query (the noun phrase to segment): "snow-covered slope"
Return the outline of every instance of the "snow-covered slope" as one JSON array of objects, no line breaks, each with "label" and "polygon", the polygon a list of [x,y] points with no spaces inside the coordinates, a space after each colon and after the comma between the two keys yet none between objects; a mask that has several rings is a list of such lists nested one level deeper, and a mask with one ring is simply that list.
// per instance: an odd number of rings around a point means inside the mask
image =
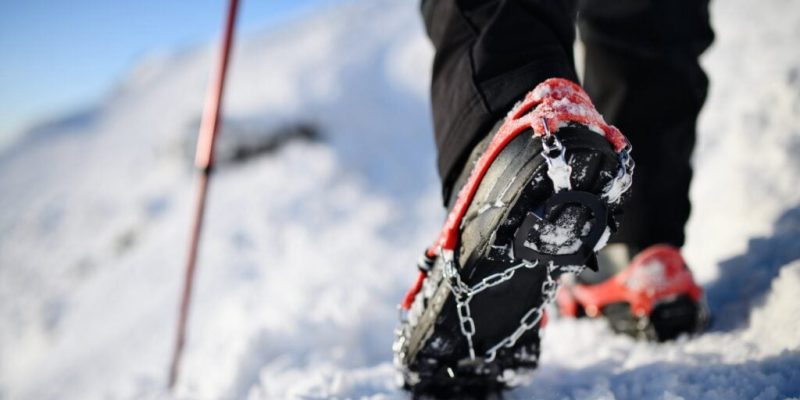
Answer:
[{"label": "snow-covered slope", "polygon": [[[441,217],[427,102],[427,86],[431,53],[413,2],[364,0],[345,4],[281,28],[242,38],[236,49],[224,108],[227,119],[266,132],[302,123],[318,127],[321,141],[289,143],[277,152],[240,164],[223,164],[213,180],[184,369],[178,395],[185,398],[405,398],[393,383],[390,348],[397,302],[414,275],[413,260],[436,233]],[[149,398],[162,396],[173,333],[193,192],[190,150],[214,51],[211,45],[152,58],[135,68],[101,105],[73,117],[48,124],[0,158],[0,398],[19,399]],[[613,335],[600,321],[553,320],[545,333],[542,365],[531,384],[509,393],[512,398],[674,399],[679,398],[783,398],[800,395],[800,311],[796,297],[800,284],[800,164],[800,66],[800,7],[789,0],[758,1],[713,2],[718,40],[705,59],[713,83],[701,126],[687,256],[705,285],[717,318],[709,334],[668,344],[648,344]],[[249,139],[231,128],[224,133],[232,145]]]}]

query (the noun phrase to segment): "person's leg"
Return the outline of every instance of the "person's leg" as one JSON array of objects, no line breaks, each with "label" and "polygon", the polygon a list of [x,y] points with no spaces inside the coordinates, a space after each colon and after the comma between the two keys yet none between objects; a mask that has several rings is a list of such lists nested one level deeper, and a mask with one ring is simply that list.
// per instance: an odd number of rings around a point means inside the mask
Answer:
[{"label": "person's leg", "polygon": [[422,0],[422,11],[426,28],[436,51],[433,68],[431,95],[439,171],[443,186],[444,200],[449,199],[454,182],[473,147],[490,132],[492,126],[506,114],[514,103],[538,84],[548,78],[561,77],[576,81],[573,57],[573,43],[575,36],[575,1],[497,0]]},{"label": "person's leg", "polygon": [[633,147],[633,157],[636,161],[631,198],[626,205],[620,231],[610,239],[612,243],[598,254],[598,272],[586,271],[560,293],[559,306],[564,315],[579,315],[581,309],[589,316],[605,315],[614,330],[654,340],[667,340],[687,332],[696,332],[705,326],[707,314],[702,298],[702,289],[695,282],[680,253],[680,248],[684,243],[684,226],[690,213],[689,186],[692,174],[690,160],[695,141],[697,117],[705,99],[708,83],[697,59],[713,40],[713,32],[709,26],[708,0],[581,0],[578,17],[581,36],[586,48],[585,88],[606,120],[625,132]]},{"label": "person's leg", "polygon": [[633,146],[636,163],[632,197],[626,206],[621,229],[611,242],[625,243],[635,251],[657,243],[664,243],[679,247],[684,244],[684,226],[690,213],[689,188],[692,172],[690,161],[695,139],[697,117],[706,97],[708,81],[697,59],[713,40],[713,33],[710,26],[707,0],[587,0],[580,3],[579,20],[580,34],[586,48],[584,87],[608,122],[616,126],[626,134]]},{"label": "person's leg", "polygon": [[[573,65],[574,3],[561,0],[474,1],[430,0],[422,5],[428,31],[436,48],[432,85],[433,107],[440,168],[449,210],[438,239],[426,249],[418,265],[417,278],[400,305],[403,317],[393,345],[395,362],[407,388],[416,394],[450,398],[482,398],[486,394],[506,388],[508,371],[523,372],[537,367],[541,328],[545,309],[555,296],[558,278],[565,273],[580,273],[584,266],[595,267],[594,255],[618,224],[614,216],[629,186],[631,166],[624,135],[606,124],[576,80]],[[448,189],[459,194],[449,197]]]}]

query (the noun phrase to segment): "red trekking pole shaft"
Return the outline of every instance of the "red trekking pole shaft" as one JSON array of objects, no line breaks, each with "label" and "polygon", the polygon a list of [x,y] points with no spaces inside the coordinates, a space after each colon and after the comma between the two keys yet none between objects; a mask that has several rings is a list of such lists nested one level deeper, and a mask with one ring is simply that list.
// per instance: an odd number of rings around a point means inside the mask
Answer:
[{"label": "red trekking pole shaft", "polygon": [[209,182],[214,160],[214,151],[220,118],[221,102],[233,36],[238,4],[238,0],[229,0],[217,69],[212,72],[211,80],[208,90],[199,133],[195,163],[200,172],[196,198],[195,214],[191,231],[190,243],[181,297],[177,330],[169,374],[168,387],[171,391],[174,387],[180,372],[180,364],[186,336],[186,330],[196,266],[196,262]]}]

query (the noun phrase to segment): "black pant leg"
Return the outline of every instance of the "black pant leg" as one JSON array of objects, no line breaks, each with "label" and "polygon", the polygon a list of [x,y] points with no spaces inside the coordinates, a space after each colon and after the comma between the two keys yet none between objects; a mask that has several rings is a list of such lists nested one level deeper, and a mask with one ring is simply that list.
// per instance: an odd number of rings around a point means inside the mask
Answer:
[{"label": "black pant leg", "polygon": [[707,0],[588,0],[580,2],[579,21],[580,33],[586,47],[584,87],[608,122],[617,126],[632,142],[636,164],[631,199],[627,206],[622,228],[612,241],[626,243],[640,249],[655,243],[667,243],[681,247],[684,242],[684,226],[690,214],[689,186],[692,175],[690,160],[695,141],[697,117],[706,97],[708,81],[698,62],[698,56],[712,43],[713,35],[709,21]]},{"label": "black pant leg", "polygon": [[561,77],[577,81],[572,51],[575,34],[575,0],[423,0],[422,9],[425,25],[436,51],[434,60],[431,92],[435,136],[438,153],[438,165],[445,201],[471,150],[525,93],[547,78]]}]

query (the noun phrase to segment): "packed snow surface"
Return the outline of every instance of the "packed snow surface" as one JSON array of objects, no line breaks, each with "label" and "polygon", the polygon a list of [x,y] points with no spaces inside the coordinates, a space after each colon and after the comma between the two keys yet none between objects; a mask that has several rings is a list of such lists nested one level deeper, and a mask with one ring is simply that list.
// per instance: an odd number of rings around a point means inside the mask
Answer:
[{"label": "packed snow surface", "polygon": [[[318,128],[320,141],[292,141],[262,157],[221,165],[212,182],[182,376],[175,396],[182,398],[407,398],[394,384],[390,349],[398,302],[415,275],[414,260],[436,234],[442,220],[427,96],[431,48],[424,37],[415,2],[364,0],[329,9],[286,26],[241,38],[235,49],[225,104],[226,127],[246,125],[265,135],[288,126],[306,125]],[[139,65],[97,107],[42,125],[0,158],[0,399],[121,399],[170,397],[164,389],[175,324],[194,191],[191,148],[215,47],[211,45],[154,57]],[[509,399],[781,399],[800,396],[800,227],[800,77],[800,3],[790,0],[711,2],[717,40],[703,60],[711,78],[710,96],[701,119],[686,256],[706,290],[715,318],[709,333],[664,344],[642,343],[612,333],[602,321],[555,319],[545,329],[541,366],[529,384],[510,392]],[[223,135],[230,144],[250,143],[251,135],[227,127]]]}]

